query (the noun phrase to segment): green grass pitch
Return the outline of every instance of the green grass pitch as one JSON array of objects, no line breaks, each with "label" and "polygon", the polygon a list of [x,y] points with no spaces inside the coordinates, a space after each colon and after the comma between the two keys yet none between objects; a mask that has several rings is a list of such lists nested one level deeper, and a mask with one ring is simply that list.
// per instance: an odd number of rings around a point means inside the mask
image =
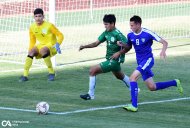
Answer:
[{"label": "green grass pitch", "polygon": [[[50,105],[50,112],[70,112],[78,110],[119,105],[130,103],[129,91],[123,84],[121,81],[115,79],[111,73],[104,74],[97,76],[96,99],[91,101],[85,101],[79,98],[80,93],[86,93],[88,89],[88,75],[89,65],[83,65],[79,66],[67,66],[57,69],[57,74],[56,81],[52,82],[47,81],[47,70],[32,70],[29,81],[25,83],[19,83],[18,79],[22,72],[0,73],[0,107],[7,107],[24,109],[35,110],[35,105],[40,101],[47,101]],[[30,121],[26,124],[19,124],[19,128],[50,128],[54,127],[59,128],[87,128],[90,126],[94,128],[98,127],[109,128],[135,128],[152,128],[153,126],[157,128],[187,128],[189,123],[190,118],[189,114],[190,114],[189,108],[190,102],[189,100],[182,100],[180,101],[170,102],[151,104],[139,105],[139,112],[135,113],[125,111],[121,107],[113,109],[92,111],[62,115],[51,114],[38,116],[37,113],[6,110],[0,109],[0,121],[6,120],[15,121]],[[188,56],[182,56],[168,57],[166,62],[156,59],[154,70],[155,74],[155,81],[162,81],[177,78],[181,79],[184,90],[184,95],[181,95],[177,92],[175,87],[155,92],[150,92],[142,82],[142,80],[139,81],[139,86],[141,89],[139,96],[139,103],[150,101],[159,101],[179,98],[190,97],[189,93],[190,89],[189,85],[190,81],[189,79],[190,73],[188,70],[190,61],[190,57]],[[122,67],[125,73],[130,74],[136,66],[135,61],[129,61],[122,65]]]},{"label": "green grass pitch", "polygon": [[[85,101],[79,98],[79,95],[88,91],[88,83],[89,67],[102,61],[96,58],[102,58],[105,53],[105,46],[101,46],[95,49],[90,49],[79,53],[78,50],[73,51],[63,50],[63,54],[57,56],[57,60],[62,64],[78,62],[82,60],[86,60],[97,59],[96,63],[86,64],[78,64],[59,66],[56,70],[57,75],[55,82],[47,82],[47,69],[32,69],[30,73],[29,81],[25,83],[19,83],[18,81],[20,76],[22,75],[22,71],[13,71],[3,72],[7,70],[18,70],[23,69],[23,65],[4,62],[0,62],[0,127],[2,127],[2,121],[10,121],[11,123],[15,121],[26,121],[29,123],[24,123],[18,124],[17,128],[102,128],[189,128],[190,124],[190,92],[189,80],[190,73],[189,69],[190,57],[190,53],[189,38],[187,39],[174,39],[167,41],[169,42],[168,57],[166,61],[163,61],[156,57],[155,64],[153,70],[155,74],[155,81],[163,81],[177,78],[181,79],[184,90],[184,95],[179,94],[175,87],[172,87],[165,90],[161,90],[156,92],[150,92],[140,79],[138,83],[141,90],[139,97],[139,110],[137,113],[128,112],[120,107],[110,109],[73,113],[79,110],[88,110],[94,108],[102,108],[111,106],[124,105],[130,103],[130,94],[128,90],[121,81],[115,79],[111,73],[102,74],[97,76],[96,99],[91,101]],[[170,14],[175,10],[174,17],[183,16],[188,16],[190,5],[188,2],[186,6],[182,5],[178,6],[178,4],[156,5],[149,8],[145,7],[138,7],[139,12],[134,8],[125,9],[125,8],[107,10],[109,13],[112,12],[116,14],[118,23],[127,21],[131,15],[136,14],[142,15],[143,19],[155,18],[158,16],[164,18],[170,17]],[[57,13],[57,17],[60,17],[56,21],[57,26],[61,28],[64,23],[64,28],[70,28],[73,24],[77,24],[77,27],[84,27],[80,24],[94,24],[102,22],[102,16],[98,17],[97,16],[107,13],[102,10],[94,10],[94,16],[96,16],[94,20],[82,18],[82,16],[87,17],[89,16],[89,11],[67,13],[61,12]],[[40,115],[34,112],[28,112],[8,110],[1,109],[3,108],[16,108],[26,110],[35,110],[36,104],[41,101],[45,101],[49,103],[50,107],[50,112],[55,112],[59,113],[63,112],[72,112],[67,114],[61,115],[56,114]],[[1,19],[0,31],[4,31],[3,24],[12,24],[13,27],[24,22],[23,26],[20,30],[27,30],[30,22],[31,22],[33,17],[29,16],[24,18],[3,18]],[[128,75],[135,69],[136,64],[133,50],[129,55],[126,56],[126,61],[122,66],[123,71]],[[188,32],[188,29],[184,29],[177,25],[175,31],[171,30],[171,34],[177,35],[183,32]],[[179,99],[182,98],[187,98],[187,100],[182,100],[169,102],[164,100]],[[145,104],[141,103],[150,102],[165,101],[164,103]],[[7,28],[7,31],[17,31],[17,27]],[[154,49],[159,49],[159,50],[155,50],[157,55],[161,47],[154,44],[155,45]],[[158,32],[164,33],[165,29],[161,31],[159,27]],[[93,55],[93,53],[99,51],[99,55]],[[149,12],[149,15],[145,15],[144,11]],[[129,16],[124,19],[123,15]],[[121,11],[126,14],[121,15]],[[72,55],[74,60],[70,59]],[[32,66],[35,68],[39,66]]]}]

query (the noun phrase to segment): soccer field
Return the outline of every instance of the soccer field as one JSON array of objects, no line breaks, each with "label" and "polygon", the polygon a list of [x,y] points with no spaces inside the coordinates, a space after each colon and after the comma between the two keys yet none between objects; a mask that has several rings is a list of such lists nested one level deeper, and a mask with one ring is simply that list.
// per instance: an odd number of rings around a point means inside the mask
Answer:
[{"label": "soccer field", "polygon": [[[190,126],[190,66],[190,4],[189,0],[155,0],[154,2],[149,0],[133,0],[99,0],[93,4],[94,8],[82,8],[91,3],[90,0],[54,0],[61,3],[57,8],[55,16],[55,24],[60,30],[64,34],[65,38],[61,46],[62,54],[55,55],[57,64],[55,81],[51,82],[47,80],[48,71],[42,60],[35,60],[30,71],[29,81],[22,83],[18,81],[23,72],[23,64],[27,55],[28,41],[29,43],[28,31],[29,25],[33,22],[32,5],[42,6],[45,12],[45,18],[47,21],[49,17],[48,8],[49,5],[48,0],[2,0],[0,2],[0,114],[0,127],[29,128],[189,128]],[[155,57],[155,65],[153,69],[155,75],[154,82],[176,79],[180,79],[184,90],[184,94],[180,95],[175,86],[167,89],[153,92],[149,91],[141,79],[138,82],[141,90],[139,94],[139,110],[135,113],[126,111],[122,107],[131,102],[130,92],[122,82],[118,80],[110,73],[102,74],[97,76],[97,80],[95,96],[95,100],[87,101],[80,99],[80,94],[88,93],[89,73],[89,67],[105,60],[106,46],[106,42],[96,48],[83,50],[79,52],[78,49],[81,44],[87,44],[95,41],[100,34],[105,30],[102,19],[105,14],[110,14],[114,13],[117,19],[116,26],[125,36],[129,29],[129,18],[134,15],[139,15],[143,18],[142,26],[146,28],[150,29],[168,41],[167,57],[166,60],[160,60],[159,55],[162,45],[154,41],[153,50]],[[131,50],[126,56],[125,62],[122,66],[123,71],[129,76],[136,67],[136,63],[134,50]],[[50,112],[46,115],[38,115],[36,111],[36,104],[42,101],[46,101],[50,106]],[[107,1],[104,6],[102,4]]]},{"label": "soccer field", "polygon": [[[190,74],[189,69],[190,58],[189,54],[190,46],[184,43],[179,46],[175,47],[175,44],[168,49],[168,57],[166,61],[161,61],[157,55],[159,52],[159,48],[156,44],[154,48],[156,58],[153,70],[155,74],[155,81],[163,81],[176,78],[181,79],[184,90],[184,95],[179,94],[175,87],[169,88],[168,89],[150,93],[141,80],[139,80],[139,86],[141,89],[139,96],[139,111],[135,113],[125,111],[122,106],[130,103],[130,94],[128,90],[121,81],[115,79],[113,75],[110,73],[98,75],[97,79],[96,94],[96,99],[91,101],[85,101],[79,98],[79,95],[88,91],[88,72],[90,66],[103,61],[99,60],[87,64],[83,63],[62,66],[58,66],[56,70],[57,74],[55,82],[47,82],[47,72],[45,68],[39,69],[32,69],[28,82],[24,83],[19,83],[18,80],[20,75],[22,75],[22,71],[9,71],[0,73],[0,113],[1,111],[0,120],[3,121],[10,121],[13,125],[15,121],[24,121],[17,125],[21,128],[86,128],[92,127],[93,128],[139,128],[189,128],[190,112],[190,89],[189,85],[190,81],[189,78]],[[136,66],[135,58],[133,53],[126,55],[126,61],[122,66],[125,73],[129,75]],[[40,101],[45,101],[49,103],[50,107],[50,114],[46,115],[38,115],[35,111],[35,105]],[[18,66],[19,70],[22,67]]]}]

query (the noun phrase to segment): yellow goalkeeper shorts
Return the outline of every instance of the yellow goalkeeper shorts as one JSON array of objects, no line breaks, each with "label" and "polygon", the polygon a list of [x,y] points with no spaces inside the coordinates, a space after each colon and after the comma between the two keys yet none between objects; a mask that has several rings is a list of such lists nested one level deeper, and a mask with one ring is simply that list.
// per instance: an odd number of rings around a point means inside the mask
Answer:
[{"label": "yellow goalkeeper shorts", "polygon": [[[48,47],[48,48],[50,52],[50,57],[51,57],[57,54],[56,48],[54,48],[51,44],[41,45],[43,44],[40,44],[36,45],[36,46],[38,50],[38,53],[42,48],[47,47]],[[41,59],[42,57],[41,53],[40,55],[39,53],[36,57],[36,59]]]}]

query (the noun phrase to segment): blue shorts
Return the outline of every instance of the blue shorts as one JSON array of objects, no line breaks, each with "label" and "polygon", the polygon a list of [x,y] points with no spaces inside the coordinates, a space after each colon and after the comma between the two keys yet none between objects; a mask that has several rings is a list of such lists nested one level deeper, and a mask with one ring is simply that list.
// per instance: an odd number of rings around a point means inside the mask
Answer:
[{"label": "blue shorts", "polygon": [[153,68],[154,62],[154,58],[152,57],[145,59],[139,63],[137,68],[135,69],[138,70],[140,72],[144,81],[149,78],[154,76],[153,72],[151,70],[152,66]]}]

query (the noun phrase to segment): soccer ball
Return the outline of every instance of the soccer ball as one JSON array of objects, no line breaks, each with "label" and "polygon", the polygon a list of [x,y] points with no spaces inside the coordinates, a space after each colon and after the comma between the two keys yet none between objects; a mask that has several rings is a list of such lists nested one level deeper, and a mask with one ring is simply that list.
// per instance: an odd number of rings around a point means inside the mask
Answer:
[{"label": "soccer ball", "polygon": [[43,102],[39,102],[36,106],[36,110],[38,113],[39,114],[47,114],[49,110],[49,104],[47,102],[41,101]]}]

